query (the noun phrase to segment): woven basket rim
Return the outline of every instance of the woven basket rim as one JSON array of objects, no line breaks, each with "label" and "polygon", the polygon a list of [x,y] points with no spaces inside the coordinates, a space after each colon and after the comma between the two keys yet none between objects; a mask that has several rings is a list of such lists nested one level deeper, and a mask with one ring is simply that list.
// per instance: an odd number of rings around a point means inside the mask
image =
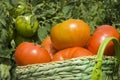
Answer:
[{"label": "woven basket rim", "polygon": [[[67,60],[55,61],[46,63],[42,63],[30,64],[22,66],[17,66],[17,68],[21,68],[33,66],[42,65],[47,65],[51,64],[62,63],[72,60],[73,61],[79,59],[83,60],[90,59],[91,61],[95,61],[96,63],[95,57],[96,59],[96,55],[92,56],[86,56],[74,58],[68,59]],[[112,58],[112,59],[116,57],[112,56],[105,56],[102,58],[107,58],[108,59]]]},{"label": "woven basket rim", "polygon": [[[71,71],[77,75],[72,75],[74,76],[72,77],[76,76],[78,78],[77,76],[78,74],[81,75],[78,72],[79,71],[85,71],[83,72],[87,74],[91,73],[89,74],[93,75],[91,74],[94,67],[97,61],[96,58],[96,56],[87,56],[83,57],[74,58],[66,60],[52,62],[39,64],[35,64],[23,66],[20,66],[16,67],[16,71],[17,77],[19,80],[23,79],[24,80],[27,78],[29,78],[29,80],[34,79],[37,75],[39,79],[40,77],[40,80],[44,80],[42,79],[49,80],[56,80],[52,78],[56,78],[57,75],[59,77],[62,76],[62,74],[66,75],[68,72],[68,75],[70,71],[71,73]],[[108,67],[114,64],[116,60],[116,58],[112,56],[104,56],[103,59],[103,65],[104,67],[102,69],[105,71],[110,69],[105,67],[107,67]],[[62,79],[57,79],[60,80]],[[89,66],[89,70],[88,68]],[[41,78],[40,76],[41,74]],[[107,66],[106,65],[107,63]],[[76,71],[77,70],[77,73]],[[86,71],[87,70],[89,71]],[[45,75],[47,76],[44,76]],[[51,78],[53,79],[50,79]]]}]

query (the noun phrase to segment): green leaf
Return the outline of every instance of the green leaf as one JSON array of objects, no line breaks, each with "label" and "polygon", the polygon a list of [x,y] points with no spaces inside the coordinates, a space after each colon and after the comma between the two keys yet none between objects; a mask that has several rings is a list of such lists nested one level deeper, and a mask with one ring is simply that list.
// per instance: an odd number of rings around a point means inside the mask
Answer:
[{"label": "green leaf", "polygon": [[72,13],[71,14],[72,10],[70,9],[74,6],[69,5],[68,6],[64,6],[62,10],[63,14],[64,17],[69,18],[70,18]]},{"label": "green leaf", "polygon": [[1,58],[0,56],[0,78],[3,80],[13,80],[13,77],[11,76],[11,72],[10,72],[12,69],[13,62],[9,59]]},{"label": "green leaf", "polygon": [[4,28],[3,30],[2,28],[1,33],[0,39],[1,37],[0,42],[3,43],[7,42],[7,39],[8,35],[6,30]]},{"label": "green leaf", "polygon": [[48,34],[48,30],[47,27],[43,27],[41,26],[38,30],[38,34],[37,32],[38,38],[40,42],[41,43]]},{"label": "green leaf", "polygon": [[6,24],[5,17],[1,17],[0,15],[0,24],[4,26],[6,26]]}]

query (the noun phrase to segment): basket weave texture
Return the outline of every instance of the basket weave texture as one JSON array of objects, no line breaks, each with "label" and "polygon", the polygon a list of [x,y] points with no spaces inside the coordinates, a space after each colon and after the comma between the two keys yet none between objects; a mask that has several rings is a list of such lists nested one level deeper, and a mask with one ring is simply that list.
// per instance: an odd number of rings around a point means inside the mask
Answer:
[{"label": "basket weave texture", "polygon": [[[24,66],[19,66],[16,68],[17,80],[119,80],[118,77],[118,62],[116,57],[110,56],[104,56],[103,58],[103,54],[99,53],[101,52],[101,49],[97,56],[90,56],[75,58],[69,60],[53,62],[42,64],[36,64]],[[112,40],[117,44],[116,42],[117,42],[115,38],[109,38],[109,39],[105,41],[107,41],[106,45],[107,45],[108,42]],[[119,48],[120,50],[119,44],[116,48],[116,52],[118,52],[120,51]],[[103,48],[102,53],[104,50]],[[103,46],[101,47],[106,47],[104,46]],[[116,55],[119,57],[120,57],[120,56]]]},{"label": "basket weave texture", "polygon": [[[16,71],[18,75],[18,77],[17,75],[18,80],[87,80],[91,79],[91,76],[93,68],[96,62],[95,60],[95,56],[91,57],[76,58],[64,61],[54,62],[49,63],[45,64],[39,64],[24,66],[21,67],[21,66],[16,69],[18,71]],[[105,56],[104,61],[102,65],[102,70],[105,75],[105,76],[109,77],[115,75],[113,74],[115,70],[113,69],[117,69],[112,65],[115,65],[115,58],[113,57],[106,57]]]}]

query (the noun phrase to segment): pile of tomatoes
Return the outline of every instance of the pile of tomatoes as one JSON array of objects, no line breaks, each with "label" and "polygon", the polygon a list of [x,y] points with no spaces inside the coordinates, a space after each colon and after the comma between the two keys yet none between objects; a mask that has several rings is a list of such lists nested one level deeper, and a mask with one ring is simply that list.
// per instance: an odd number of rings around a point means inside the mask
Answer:
[{"label": "pile of tomatoes", "polygon": [[[50,35],[49,35],[45,38],[41,44],[30,42],[24,42],[20,43],[16,49],[15,54],[15,60],[17,64],[21,66],[31,64],[43,63],[47,63],[53,61],[67,60],[68,59],[80,57],[85,56],[92,56],[96,55],[100,45],[107,37],[116,37],[119,41],[119,36],[120,36],[118,31],[117,30],[117,29],[110,25],[101,25],[97,27],[95,31],[94,31],[92,35],[91,34],[90,27],[87,23],[82,20],[74,19],[69,19],[65,21],[64,21],[53,26],[50,32]],[[104,55],[111,56],[115,55],[114,54],[114,45],[112,41],[107,45],[107,46],[105,50]]]}]

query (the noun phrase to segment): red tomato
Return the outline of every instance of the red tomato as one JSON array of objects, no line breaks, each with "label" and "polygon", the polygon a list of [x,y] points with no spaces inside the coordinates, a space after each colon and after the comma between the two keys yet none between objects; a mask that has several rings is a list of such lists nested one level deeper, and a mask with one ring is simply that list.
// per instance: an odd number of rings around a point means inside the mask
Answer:
[{"label": "red tomato", "polygon": [[33,64],[40,63],[44,63],[52,61],[51,60],[51,58],[48,52],[47,53],[47,49],[46,51],[45,49],[40,47],[40,45],[33,43],[27,42],[23,42],[16,48],[15,55],[15,60],[18,65],[22,66],[23,65]]},{"label": "red tomato", "polygon": [[[100,45],[103,41],[104,40],[108,37],[117,37],[115,38],[119,39],[119,33],[113,26],[107,25],[101,25],[103,26],[99,26],[94,32],[91,38],[88,42],[88,50],[90,50],[93,54],[97,54],[97,52],[99,48]],[[107,45],[107,46],[104,53],[106,55],[114,55],[114,45],[112,41]]]},{"label": "red tomato", "polygon": [[58,50],[60,50],[66,48],[79,46],[82,47],[86,46],[86,44],[90,36],[90,28],[88,24],[81,20],[72,19],[68,19],[70,20],[67,20],[63,22],[52,27],[50,35],[51,36],[51,40],[53,44],[54,47]]},{"label": "red tomato", "polygon": [[94,54],[88,50],[84,48],[80,47],[76,47],[76,51],[74,53],[73,52],[71,57],[74,58],[86,56],[93,56]]},{"label": "red tomato", "polygon": [[78,57],[87,56],[92,56],[93,54],[91,52],[84,48],[80,47],[71,47],[73,48],[68,48],[58,51],[53,57],[52,61],[57,61],[69,59]]},{"label": "red tomato", "polygon": [[42,47],[44,48],[50,53],[51,57],[52,58],[54,54],[55,54],[57,50],[53,47],[50,36],[47,36],[43,41],[41,44]]}]

